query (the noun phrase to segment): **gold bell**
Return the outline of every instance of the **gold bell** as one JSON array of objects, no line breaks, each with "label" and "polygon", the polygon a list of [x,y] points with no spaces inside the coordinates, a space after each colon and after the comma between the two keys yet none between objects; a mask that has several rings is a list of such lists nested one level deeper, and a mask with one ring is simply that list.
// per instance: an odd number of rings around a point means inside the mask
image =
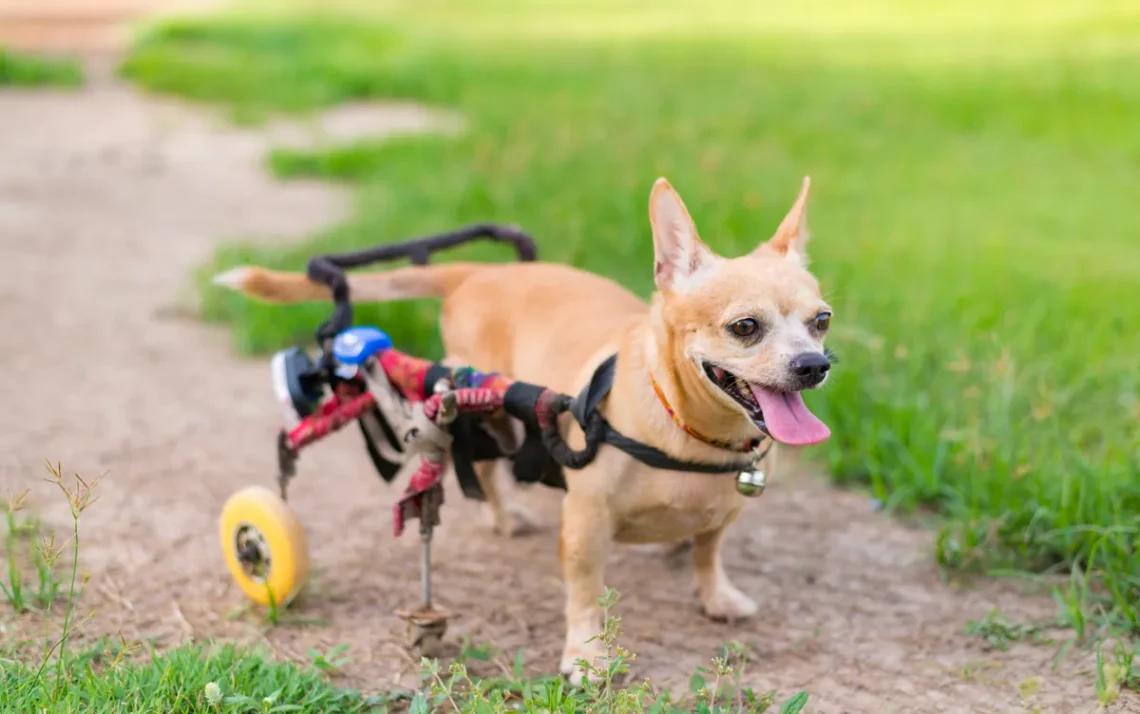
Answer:
[{"label": "gold bell", "polygon": [[743,471],[738,474],[737,483],[737,489],[740,494],[747,497],[755,497],[759,496],[764,492],[766,485],[766,475],[764,471],[757,469],[758,470]]}]

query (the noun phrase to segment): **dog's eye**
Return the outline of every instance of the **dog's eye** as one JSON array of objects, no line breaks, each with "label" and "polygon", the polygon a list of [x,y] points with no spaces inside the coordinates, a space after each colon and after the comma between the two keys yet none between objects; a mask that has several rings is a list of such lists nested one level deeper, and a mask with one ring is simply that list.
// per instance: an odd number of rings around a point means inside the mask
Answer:
[{"label": "dog's eye", "polygon": [[821,312],[814,318],[814,325],[815,329],[821,332],[826,332],[829,327],[831,316],[831,314],[827,312]]},{"label": "dog's eye", "polygon": [[737,337],[749,337],[755,334],[759,330],[759,325],[758,321],[752,318],[745,318],[732,322],[729,326],[730,331]]}]

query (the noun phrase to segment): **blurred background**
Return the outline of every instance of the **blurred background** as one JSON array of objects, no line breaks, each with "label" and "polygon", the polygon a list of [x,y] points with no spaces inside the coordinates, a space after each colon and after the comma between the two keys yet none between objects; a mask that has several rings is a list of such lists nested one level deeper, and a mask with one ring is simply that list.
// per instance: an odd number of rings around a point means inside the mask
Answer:
[{"label": "blurred background", "polygon": [[[603,272],[646,296],[652,287],[652,251],[645,204],[653,179],[666,175],[683,196],[707,244],[725,255],[740,254],[769,237],[793,200],[803,175],[813,177],[811,263],[836,311],[829,344],[841,360],[831,383],[808,403],[833,428],[830,442],[813,455],[837,485],[866,488],[888,511],[934,524],[938,562],[955,569],[1064,574],[1062,597],[1097,607],[1115,627],[1140,629],[1140,371],[1140,251],[1135,218],[1140,199],[1140,6],[1132,0],[966,0],[918,3],[902,0],[759,2],[740,0],[464,0],[197,3],[132,0],[0,0],[0,83],[81,85],[83,75],[65,55],[121,52],[114,72],[145,91],[211,104],[242,127],[371,100],[405,100],[462,118],[462,130],[326,142],[318,147],[272,146],[264,161],[281,180],[325,179],[353,188],[352,217],[284,248],[233,235],[196,271],[205,319],[227,325],[237,351],[259,355],[311,334],[325,307],[267,308],[209,288],[205,278],[240,262],[299,268],[313,252],[346,250],[436,232],[474,221],[515,222],[538,238],[541,257]],[[432,305],[371,307],[358,317],[389,328],[402,348],[438,355]],[[446,259],[506,259],[492,247],[453,252]],[[191,14],[151,20],[158,7]]]}]

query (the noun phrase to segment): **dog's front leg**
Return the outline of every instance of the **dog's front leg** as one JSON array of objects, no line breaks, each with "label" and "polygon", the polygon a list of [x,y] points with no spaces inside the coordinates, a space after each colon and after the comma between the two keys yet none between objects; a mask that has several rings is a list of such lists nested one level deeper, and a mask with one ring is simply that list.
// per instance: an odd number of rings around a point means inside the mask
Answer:
[{"label": "dog's front leg", "polygon": [[720,621],[743,619],[755,614],[758,609],[756,602],[732,585],[723,567],[721,552],[724,538],[730,523],[718,529],[700,535],[694,538],[694,569],[699,591],[699,595],[705,614],[712,619]]},{"label": "dog's front leg", "polygon": [[600,656],[605,654],[603,644],[596,637],[602,633],[603,615],[599,600],[604,593],[604,570],[612,539],[612,527],[604,499],[594,494],[575,493],[572,489],[564,499],[559,549],[563,570],[567,596],[566,608],[567,634],[561,662],[561,673],[568,675],[572,684],[580,684],[585,675],[576,663],[581,658],[596,666]]}]

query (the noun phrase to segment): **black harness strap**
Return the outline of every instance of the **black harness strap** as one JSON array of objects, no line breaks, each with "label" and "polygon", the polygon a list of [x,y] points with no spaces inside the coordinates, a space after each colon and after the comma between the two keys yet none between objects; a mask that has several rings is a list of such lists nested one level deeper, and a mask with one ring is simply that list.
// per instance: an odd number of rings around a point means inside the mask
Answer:
[{"label": "black harness strap", "polygon": [[592,420],[600,420],[602,425],[602,440],[650,467],[667,470],[707,473],[735,473],[755,467],[752,459],[735,463],[715,464],[679,460],[652,446],[629,438],[616,431],[604,418],[598,410],[599,405],[611,390],[616,370],[617,354],[608,357],[597,369],[588,384],[572,403],[571,412],[584,431]]}]

